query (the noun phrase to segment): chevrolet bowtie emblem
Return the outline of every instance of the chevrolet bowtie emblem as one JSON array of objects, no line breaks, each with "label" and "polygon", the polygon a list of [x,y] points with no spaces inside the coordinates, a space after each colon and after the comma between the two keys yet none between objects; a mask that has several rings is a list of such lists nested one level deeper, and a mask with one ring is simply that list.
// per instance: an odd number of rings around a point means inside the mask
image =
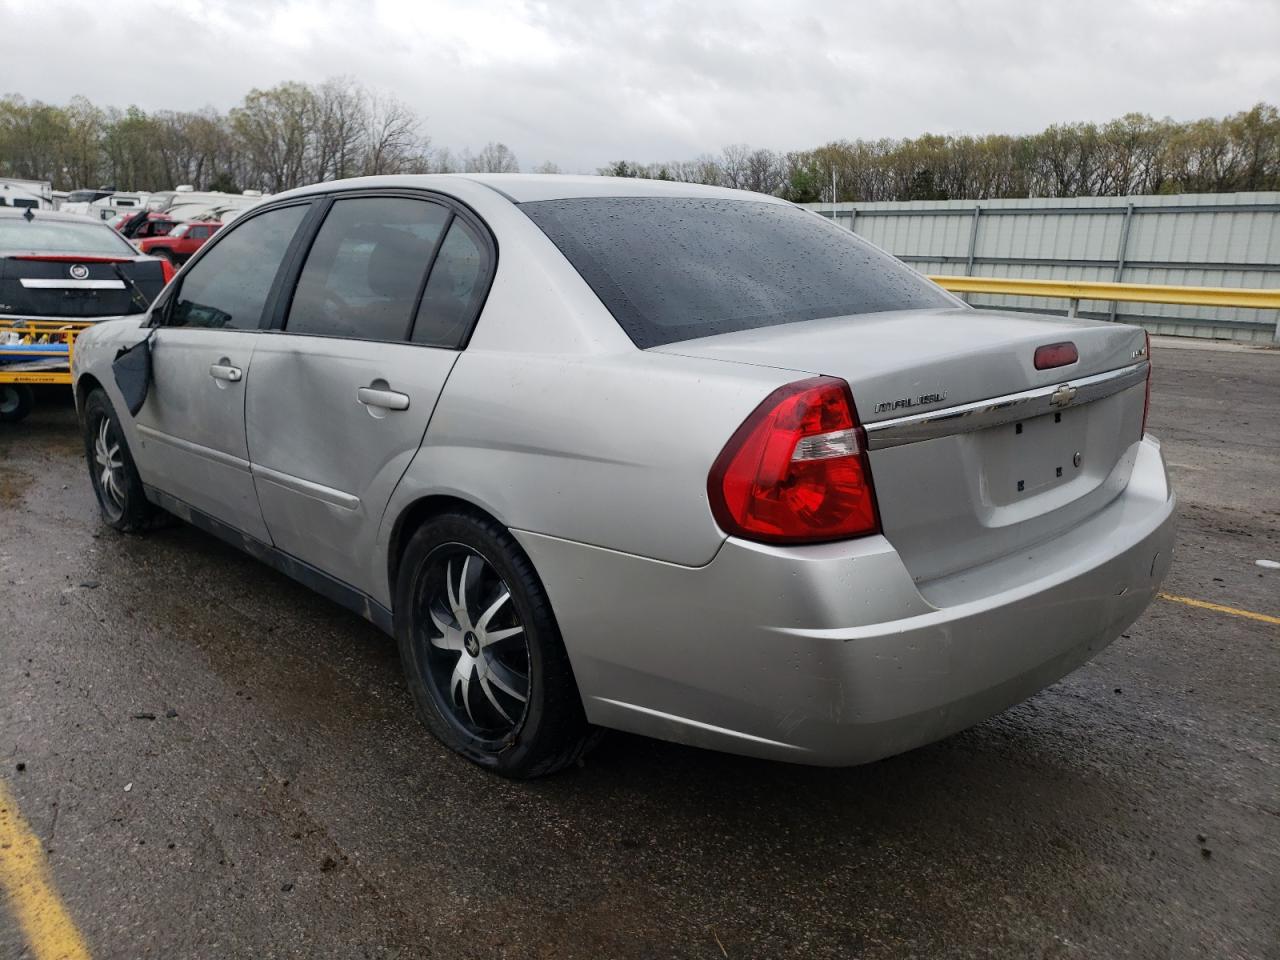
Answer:
[{"label": "chevrolet bowtie emblem", "polygon": [[1062,408],[1070,405],[1077,393],[1077,389],[1067,384],[1063,384],[1056,389],[1050,396],[1050,403],[1052,406]]}]

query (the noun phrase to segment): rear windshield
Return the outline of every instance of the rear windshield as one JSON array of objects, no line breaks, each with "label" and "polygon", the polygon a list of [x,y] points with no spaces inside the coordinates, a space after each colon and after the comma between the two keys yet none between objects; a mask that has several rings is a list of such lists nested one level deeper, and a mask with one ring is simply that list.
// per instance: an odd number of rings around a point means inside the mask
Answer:
[{"label": "rear windshield", "polygon": [[817,215],[793,206],[761,201],[696,198],[628,198],[608,197],[529,202],[520,206],[571,262],[640,349],[730,332],[843,315],[957,305],[953,299],[905,265]]},{"label": "rear windshield", "polygon": [[33,253],[58,253],[107,256],[135,256],[137,252],[106,223],[88,221],[84,223],[43,219],[37,214],[31,221],[21,218],[0,218],[0,256]]}]

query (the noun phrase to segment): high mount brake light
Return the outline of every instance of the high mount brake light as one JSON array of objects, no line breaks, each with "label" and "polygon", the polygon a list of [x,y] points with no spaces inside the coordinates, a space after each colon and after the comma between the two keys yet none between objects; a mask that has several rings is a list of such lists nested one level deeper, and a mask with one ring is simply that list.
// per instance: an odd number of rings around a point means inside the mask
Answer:
[{"label": "high mount brake light", "polygon": [[1046,370],[1068,365],[1077,362],[1079,358],[1077,346],[1072,342],[1068,341],[1040,346],[1034,352],[1034,365],[1036,370]]},{"label": "high mount brake light", "polygon": [[114,264],[130,262],[130,257],[118,257],[91,255],[85,256],[70,254],[22,254],[20,255],[11,255],[9,259],[25,261],[68,263],[85,263]]},{"label": "high mount brake light", "polygon": [[769,395],[736,431],[714,463],[708,478],[709,504],[718,523],[730,535],[768,543],[812,543],[852,538],[880,532],[879,516],[866,451],[865,433],[859,424],[848,383],[835,378],[819,377],[782,386]]}]

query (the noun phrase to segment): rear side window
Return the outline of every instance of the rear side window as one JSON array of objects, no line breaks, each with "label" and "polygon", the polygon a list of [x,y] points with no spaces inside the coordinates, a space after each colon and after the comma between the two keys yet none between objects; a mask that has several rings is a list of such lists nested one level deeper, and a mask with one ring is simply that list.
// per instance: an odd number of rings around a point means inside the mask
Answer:
[{"label": "rear side window", "polygon": [[397,197],[365,197],[335,200],[318,232],[301,273],[284,329],[292,333],[389,341],[406,340],[432,255],[452,213],[445,207],[434,202]]},{"label": "rear side window", "polygon": [[454,348],[460,346],[468,331],[487,289],[489,262],[487,248],[480,236],[465,220],[455,217],[435,259],[412,330],[412,342],[432,346]]},{"label": "rear side window", "polygon": [[239,224],[219,239],[184,275],[168,325],[217,328],[254,329],[258,327],[276,275],[308,207],[304,204],[271,210]]},{"label": "rear side window", "polygon": [[908,267],[820,217],[794,206],[760,201],[701,198],[630,198],[608,197],[530,202],[520,206],[571,262],[639,348],[726,333],[841,315],[956,305],[956,301]]}]

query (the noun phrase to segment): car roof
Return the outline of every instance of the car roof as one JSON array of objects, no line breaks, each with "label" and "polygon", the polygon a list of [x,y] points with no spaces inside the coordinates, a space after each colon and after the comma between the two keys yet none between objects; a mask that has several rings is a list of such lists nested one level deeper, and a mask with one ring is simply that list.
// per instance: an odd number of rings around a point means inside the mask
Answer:
[{"label": "car roof", "polygon": [[41,210],[32,208],[0,206],[0,218],[7,219],[26,219],[26,215],[29,209],[33,220],[40,220],[58,222],[70,222],[82,224],[99,224],[110,229],[107,223],[96,218],[50,210]]},{"label": "car roof", "polygon": [[438,190],[446,193],[464,183],[484,185],[515,203],[593,197],[646,197],[713,198],[744,201],[787,202],[768,195],[739,190],[682,182],[584,175],[464,173],[458,174],[396,175],[358,178],[313,184],[273,196],[271,201],[335,190],[369,188],[390,189],[401,188]]}]

